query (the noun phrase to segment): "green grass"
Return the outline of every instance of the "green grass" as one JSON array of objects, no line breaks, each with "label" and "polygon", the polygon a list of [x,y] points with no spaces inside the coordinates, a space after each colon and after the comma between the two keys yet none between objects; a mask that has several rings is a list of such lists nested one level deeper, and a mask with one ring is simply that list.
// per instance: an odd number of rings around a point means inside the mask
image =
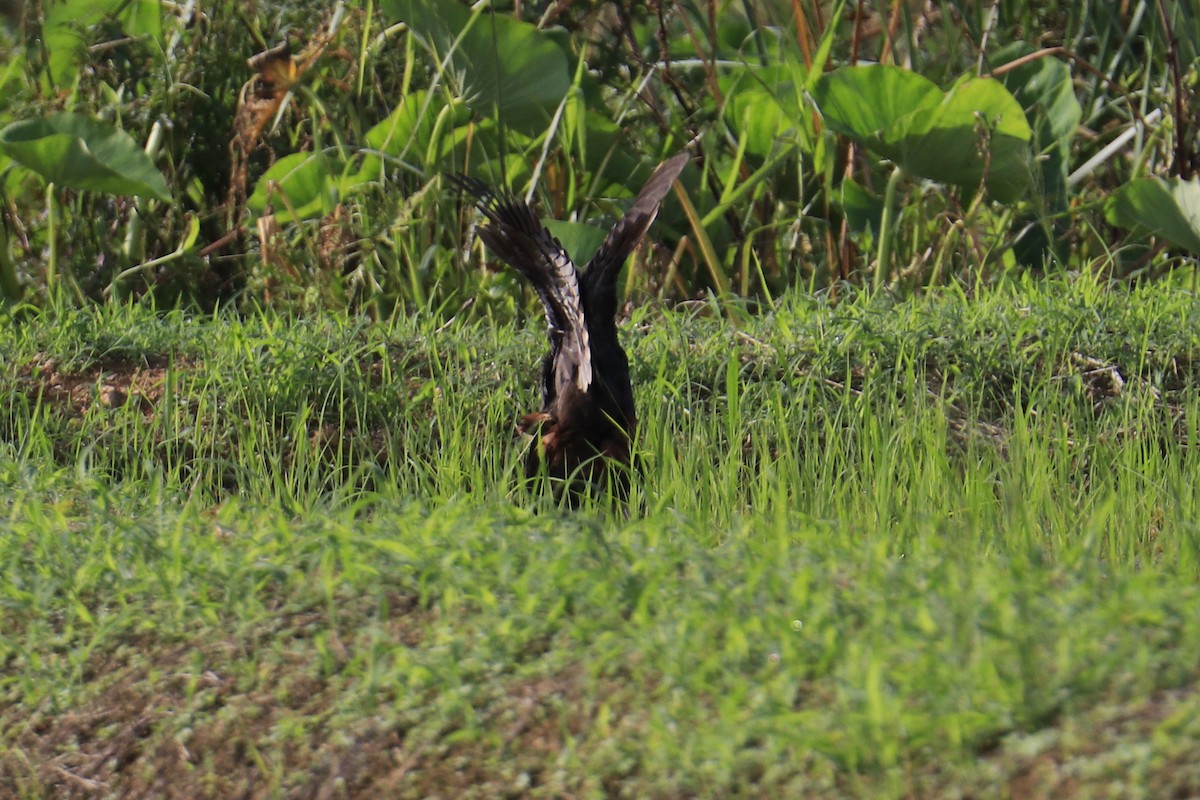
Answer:
[{"label": "green grass", "polygon": [[[0,429],[0,793],[6,796],[349,797],[1159,797],[1199,792],[1200,494],[1194,479],[1200,435],[1200,306],[1182,289],[1123,290],[1078,280],[1009,285],[969,298],[946,292],[900,303],[863,296],[834,305],[790,295],[762,317],[707,306],[639,310],[627,329],[641,422],[642,478],[627,511],[603,505],[571,513],[513,488],[521,456],[512,421],[534,407],[541,327],[398,318],[379,323],[328,316],[298,322],[269,315],[198,318],[120,306],[7,322],[0,334],[6,401]],[[126,404],[102,399],[136,365],[161,382]],[[46,387],[82,375],[74,401]]]}]

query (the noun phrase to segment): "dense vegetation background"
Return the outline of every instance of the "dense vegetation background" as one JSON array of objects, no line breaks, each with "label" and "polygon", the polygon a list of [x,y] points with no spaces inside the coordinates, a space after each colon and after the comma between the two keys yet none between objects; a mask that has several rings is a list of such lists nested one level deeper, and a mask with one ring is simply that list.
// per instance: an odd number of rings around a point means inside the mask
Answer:
[{"label": "dense vegetation background", "polygon": [[[5,15],[0,101],[4,296],[39,302],[61,293],[72,303],[124,295],[210,306],[230,297],[290,309],[401,306],[447,317],[469,302],[488,310],[509,309],[520,296],[511,277],[480,269],[467,244],[469,218],[437,175],[459,170],[543,196],[546,216],[583,222],[611,217],[658,160],[686,147],[696,158],[685,178],[690,205],[669,204],[658,237],[667,247],[646,253],[632,271],[629,288],[681,298],[735,294],[768,300],[790,285],[823,290],[843,282],[890,285],[901,293],[938,283],[1067,270],[1130,278],[1171,273],[1200,243],[1194,212],[1197,141],[1195,81],[1200,22],[1193,2],[777,2],[525,3],[475,6],[419,0],[358,4],[316,2],[164,4],[153,0],[64,1],[14,5]],[[555,228],[573,250],[595,242],[585,227]]]}]

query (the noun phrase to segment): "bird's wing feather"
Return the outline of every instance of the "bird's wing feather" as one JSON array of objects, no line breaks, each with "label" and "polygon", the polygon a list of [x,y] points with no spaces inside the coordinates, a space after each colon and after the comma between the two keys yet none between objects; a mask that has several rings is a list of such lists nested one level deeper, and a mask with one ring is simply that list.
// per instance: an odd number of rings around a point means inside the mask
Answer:
[{"label": "bird's wing feather", "polygon": [[609,318],[616,312],[616,280],[622,265],[652,224],[663,200],[689,159],[688,153],[681,153],[659,165],[643,187],[624,217],[618,221],[589,263],[583,277],[589,316]]},{"label": "bird's wing feather", "polygon": [[490,250],[529,280],[544,306],[556,345],[574,351],[571,355],[577,364],[576,383],[581,391],[587,391],[592,381],[592,359],[577,270],[560,242],[552,236],[529,206],[508,192],[497,193],[481,182],[461,175],[448,176],[454,184],[476,198],[476,205],[489,221],[477,233]]}]

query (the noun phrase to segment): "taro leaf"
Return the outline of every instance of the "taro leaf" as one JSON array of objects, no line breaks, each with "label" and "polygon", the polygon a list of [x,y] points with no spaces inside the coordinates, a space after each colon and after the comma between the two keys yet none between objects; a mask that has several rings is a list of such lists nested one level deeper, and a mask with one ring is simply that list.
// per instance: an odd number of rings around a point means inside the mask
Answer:
[{"label": "taro leaf", "polygon": [[1160,236],[1178,247],[1200,256],[1200,179],[1185,182],[1177,178],[1169,180],[1152,177],[1132,181],[1111,194],[1107,200],[1105,209],[1106,217],[1111,224],[1130,229],[1139,235],[1151,234]]},{"label": "taro leaf", "polygon": [[444,113],[450,114],[454,123],[465,122],[463,116],[466,112],[459,103],[454,103],[448,112],[443,111],[448,104],[438,95],[431,97],[427,91],[421,90],[404,97],[389,116],[368,131],[365,138],[369,147],[394,156],[421,160],[431,155],[435,157],[440,154],[427,154],[431,144],[445,145],[446,141],[434,142],[433,137],[439,116]]},{"label": "taro leaf", "polygon": [[379,177],[385,164],[379,153],[414,164],[420,164],[425,170],[434,170],[455,144],[457,127],[468,120],[469,112],[461,101],[455,100],[449,104],[439,95],[418,89],[400,100],[393,112],[369,130],[365,137],[367,147],[357,172],[346,176],[341,183],[344,191],[350,191]]},{"label": "taro leaf", "polygon": [[887,130],[915,111],[934,108],[945,97],[935,84],[914,72],[894,67],[874,65],[838,69],[823,76],[815,82],[811,92],[828,128],[873,147],[872,141],[880,139]]},{"label": "taro leaf", "polygon": [[[785,137],[795,139],[805,152],[812,153],[822,146],[813,112],[805,94],[823,74],[835,37],[824,37],[810,65],[806,66],[790,52],[782,53],[779,47],[779,37],[770,28],[751,32],[738,45],[744,49],[753,47],[762,64],[753,65],[747,50],[739,56],[740,65],[724,72],[719,79],[719,97],[724,98],[725,119],[750,154],[766,157],[778,151],[778,140]],[[835,28],[841,12],[840,6],[830,24]],[[729,33],[724,24],[718,28],[721,37]]]},{"label": "taro leaf", "polygon": [[[601,210],[594,218],[603,223],[599,225],[590,223],[549,219],[542,222],[564,247],[576,265],[582,269],[587,265],[611,229],[633,203],[633,194],[627,186],[638,186],[648,180],[653,171],[650,165],[644,162],[636,162],[625,174],[623,179],[609,184],[595,194],[593,198],[606,198],[605,202],[597,204]],[[670,224],[670,211],[657,216],[658,226],[663,227]],[[609,220],[605,221],[605,214],[609,214]],[[670,207],[676,204],[666,204]]]},{"label": "taro leaf", "polygon": [[882,198],[872,193],[862,185],[851,179],[844,179],[841,184],[840,204],[851,230],[857,233],[862,233],[870,229],[877,236],[880,230],[884,204]]},{"label": "taro leaf", "polygon": [[531,178],[530,164],[521,154],[509,152],[502,158],[486,159],[473,163],[471,173],[485,184],[494,189],[509,188],[519,196],[523,196]]},{"label": "taro leaf", "polygon": [[[1038,58],[1005,72],[1000,79],[1023,107],[1034,131],[1034,151],[1040,154],[1041,191],[1055,210],[1064,211],[1067,207],[1067,190],[1066,181],[1069,169],[1071,140],[1082,117],[1082,109],[1075,93],[1071,70],[1063,63],[1051,58]],[[1015,42],[992,55],[992,64],[1005,64],[1034,51],[1024,42]]]},{"label": "taro leaf", "polygon": [[802,142],[807,143],[811,134],[800,115],[806,113],[799,105],[793,72],[785,65],[777,64],[762,68],[744,65],[735,69],[720,79],[721,95],[727,99],[725,110],[726,120],[740,140],[745,139],[746,152],[764,158],[776,150],[778,138],[800,133]]},{"label": "taro leaf", "polygon": [[163,6],[162,0],[63,0],[59,2],[45,3],[44,36],[50,74],[55,84],[61,87],[70,86],[77,77],[80,65],[86,57],[86,46],[91,43],[85,39],[83,32],[108,18],[119,24],[121,33],[134,37],[149,35],[161,42]]},{"label": "taro leaf", "polygon": [[[13,103],[18,97],[18,91],[15,87],[10,91],[7,87],[10,82],[16,82],[24,78],[26,65],[26,57],[23,50],[15,50],[7,53],[7,62],[4,67],[0,69],[0,109],[5,109]],[[0,36],[4,35],[0,31]]]},{"label": "taro leaf", "polygon": [[450,68],[461,85],[463,98],[473,112],[481,116],[499,115],[506,125],[524,133],[537,134],[544,129],[572,85],[565,53],[557,44],[531,24],[497,14],[474,14],[466,7],[440,0],[384,0],[382,7],[389,16],[401,20],[443,59],[450,52]]},{"label": "taro leaf", "polygon": [[[1025,109],[1027,118],[1033,120],[1039,134],[1039,146],[1047,148],[1068,138],[1074,133],[1082,117],[1082,108],[1075,94],[1070,68],[1062,62],[1049,58],[1039,58],[1008,71],[999,79]],[[1015,43],[993,56],[993,63],[1013,60],[1028,53],[1029,48],[1021,43]]]},{"label": "taro leaf", "polygon": [[545,220],[544,225],[563,246],[571,257],[573,262],[581,268],[588,263],[605,238],[607,231],[599,227],[586,223],[556,220]]},{"label": "taro leaf", "polygon": [[[855,139],[915,176],[975,189],[986,172],[989,192],[1000,201],[1019,199],[1031,183],[1029,140],[1032,134],[1021,106],[999,82],[989,78],[965,78],[945,94],[923,77],[896,67],[876,65],[839,69],[816,80],[812,93],[829,127]],[[985,140],[989,146],[986,153],[982,151]]]},{"label": "taro leaf", "polygon": [[11,123],[0,132],[0,150],[49,181],[59,186],[120,195],[150,196],[168,203],[172,200],[165,180],[148,156],[127,133],[103,121],[75,113],[65,112]]},{"label": "taro leaf", "polygon": [[585,107],[574,127],[577,137],[581,135],[583,141],[580,147],[584,157],[574,163],[574,167],[587,173],[590,186],[599,196],[610,196],[616,192],[610,190],[637,185],[637,178],[648,177],[648,171],[643,175],[643,163],[635,148],[630,146],[627,131],[613,122],[609,117],[591,107]]},{"label": "taro leaf", "polygon": [[148,36],[160,43],[163,41],[163,27],[164,3],[160,0],[136,0],[128,4],[122,19],[123,32],[130,36]]},{"label": "taro leaf", "polygon": [[[978,186],[986,171],[988,191],[999,201],[1012,201],[1020,198],[1031,185],[1030,150],[1031,130],[1020,105],[997,80],[986,78],[961,81],[930,114],[922,112],[908,116],[891,132],[889,144],[895,144],[895,152],[885,154],[895,158],[911,172],[942,182],[970,188]],[[988,153],[981,152],[986,138]]]},{"label": "taro leaf", "polygon": [[49,71],[51,78],[57,86],[69,86],[75,78],[86,51],[86,43],[80,32],[99,22],[119,5],[119,0],[67,0],[63,2],[46,4],[43,33]]},{"label": "taro leaf", "polygon": [[338,194],[335,183],[341,172],[341,164],[323,153],[295,153],[280,159],[260,178],[252,195],[247,201],[247,206],[258,215],[264,213],[269,203],[274,206],[276,220],[281,223],[296,220],[319,218],[332,212],[338,201]]}]

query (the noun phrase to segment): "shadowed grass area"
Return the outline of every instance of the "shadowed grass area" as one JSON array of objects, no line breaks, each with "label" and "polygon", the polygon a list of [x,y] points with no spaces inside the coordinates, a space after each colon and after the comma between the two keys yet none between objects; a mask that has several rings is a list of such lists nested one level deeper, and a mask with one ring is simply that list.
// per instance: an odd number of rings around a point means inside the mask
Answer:
[{"label": "shadowed grass area", "polygon": [[1198,308],[1189,294],[1164,290],[1123,292],[1078,281],[999,288],[970,299],[945,293],[898,304],[864,297],[833,305],[795,296],[760,318],[707,307],[639,310],[627,331],[640,415],[641,480],[627,511],[603,506],[569,514],[515,489],[522,445],[511,438],[515,416],[534,407],[540,331],[399,318],[385,322],[154,315],[130,306],[7,325],[1,333],[8,412],[1,416],[0,787],[13,796],[398,796],[863,797],[1168,795],[1197,792],[1200,534],[1196,474]]}]

